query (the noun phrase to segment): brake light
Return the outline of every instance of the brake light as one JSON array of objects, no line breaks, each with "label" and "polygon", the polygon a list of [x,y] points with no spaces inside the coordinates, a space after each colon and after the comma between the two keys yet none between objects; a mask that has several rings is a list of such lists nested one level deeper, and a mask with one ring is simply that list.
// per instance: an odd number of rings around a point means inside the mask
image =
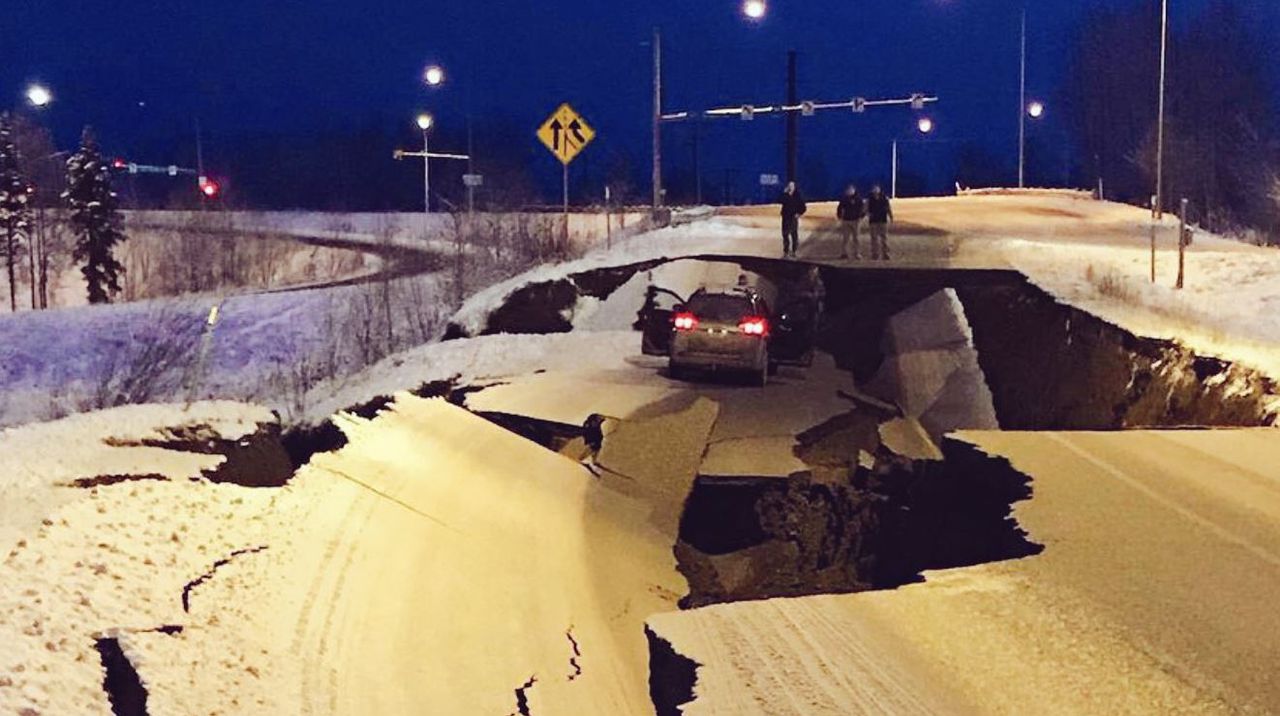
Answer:
[{"label": "brake light", "polygon": [[674,315],[674,325],[677,330],[686,331],[694,330],[698,324],[698,319],[694,314],[686,312]]},{"label": "brake light", "polygon": [[759,317],[746,317],[740,322],[739,327],[740,331],[744,334],[763,337],[768,334],[768,322],[765,318]]}]

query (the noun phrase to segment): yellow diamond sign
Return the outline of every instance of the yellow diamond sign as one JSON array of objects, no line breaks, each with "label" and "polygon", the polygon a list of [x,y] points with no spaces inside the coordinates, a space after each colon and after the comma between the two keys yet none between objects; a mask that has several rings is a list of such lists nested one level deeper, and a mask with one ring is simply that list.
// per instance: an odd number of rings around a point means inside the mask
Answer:
[{"label": "yellow diamond sign", "polygon": [[538,130],[537,135],[546,147],[564,164],[570,164],[595,137],[596,133],[578,113],[569,104],[564,103],[554,112]]}]

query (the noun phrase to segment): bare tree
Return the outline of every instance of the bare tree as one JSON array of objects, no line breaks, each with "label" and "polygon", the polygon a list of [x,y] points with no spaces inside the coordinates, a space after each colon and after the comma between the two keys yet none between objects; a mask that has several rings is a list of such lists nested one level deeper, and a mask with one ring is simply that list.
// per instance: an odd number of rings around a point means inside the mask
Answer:
[{"label": "bare tree", "polygon": [[131,334],[113,337],[112,344],[100,352],[99,368],[89,409],[101,409],[129,404],[138,404],[175,397],[189,378],[195,365],[204,324],[201,314],[185,303],[165,303],[155,306],[146,321],[135,323]]}]

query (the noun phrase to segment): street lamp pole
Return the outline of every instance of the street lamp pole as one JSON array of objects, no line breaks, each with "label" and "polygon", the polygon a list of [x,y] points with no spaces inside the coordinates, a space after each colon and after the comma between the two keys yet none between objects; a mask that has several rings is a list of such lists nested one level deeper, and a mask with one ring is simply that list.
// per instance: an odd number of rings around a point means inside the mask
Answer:
[{"label": "street lamp pole", "polygon": [[1026,126],[1025,127],[1027,106],[1026,99],[1027,38],[1027,15],[1025,6],[1022,11],[1021,22],[1020,78],[1019,123],[1019,147],[1018,188],[1025,188]]},{"label": "street lamp pole", "polygon": [[652,177],[653,190],[652,205],[655,214],[661,207],[663,202],[661,126],[662,116],[662,47],[661,32],[659,28],[655,27],[653,33],[653,105],[652,128],[652,154],[653,158]]},{"label": "street lamp pole", "polygon": [[892,170],[891,193],[891,198],[897,199],[898,195],[897,191],[898,181],[899,156],[898,145],[898,141],[895,137],[892,144]]},{"label": "street lamp pole", "polygon": [[433,117],[427,113],[421,113],[417,119],[417,124],[422,132],[423,146],[424,188],[424,212],[423,225],[424,237],[429,235],[431,206],[430,201],[430,176],[429,165],[430,161],[429,138],[429,132],[434,122]]},{"label": "street lamp pole", "polygon": [[1168,15],[1168,0],[1162,0],[1161,19],[1161,44],[1157,139],[1157,156],[1155,202],[1153,208],[1155,218],[1161,219],[1163,215],[1164,188],[1163,181],[1165,118],[1166,73],[1167,65]]}]

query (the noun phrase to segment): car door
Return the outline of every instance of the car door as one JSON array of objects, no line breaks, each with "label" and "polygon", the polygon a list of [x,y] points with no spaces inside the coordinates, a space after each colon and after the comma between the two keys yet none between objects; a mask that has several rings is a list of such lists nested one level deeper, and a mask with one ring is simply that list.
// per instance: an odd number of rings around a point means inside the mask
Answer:
[{"label": "car door", "polygon": [[815,348],[819,307],[815,297],[801,295],[788,297],[782,301],[774,322],[774,327],[770,348],[770,357],[772,362],[787,365],[795,365],[807,367],[812,365]]},{"label": "car door", "polygon": [[684,299],[672,291],[655,286],[648,286],[645,302],[640,310],[637,325],[642,334],[642,351],[645,355],[664,356],[669,354],[674,330],[673,319],[675,314],[685,303]]}]

